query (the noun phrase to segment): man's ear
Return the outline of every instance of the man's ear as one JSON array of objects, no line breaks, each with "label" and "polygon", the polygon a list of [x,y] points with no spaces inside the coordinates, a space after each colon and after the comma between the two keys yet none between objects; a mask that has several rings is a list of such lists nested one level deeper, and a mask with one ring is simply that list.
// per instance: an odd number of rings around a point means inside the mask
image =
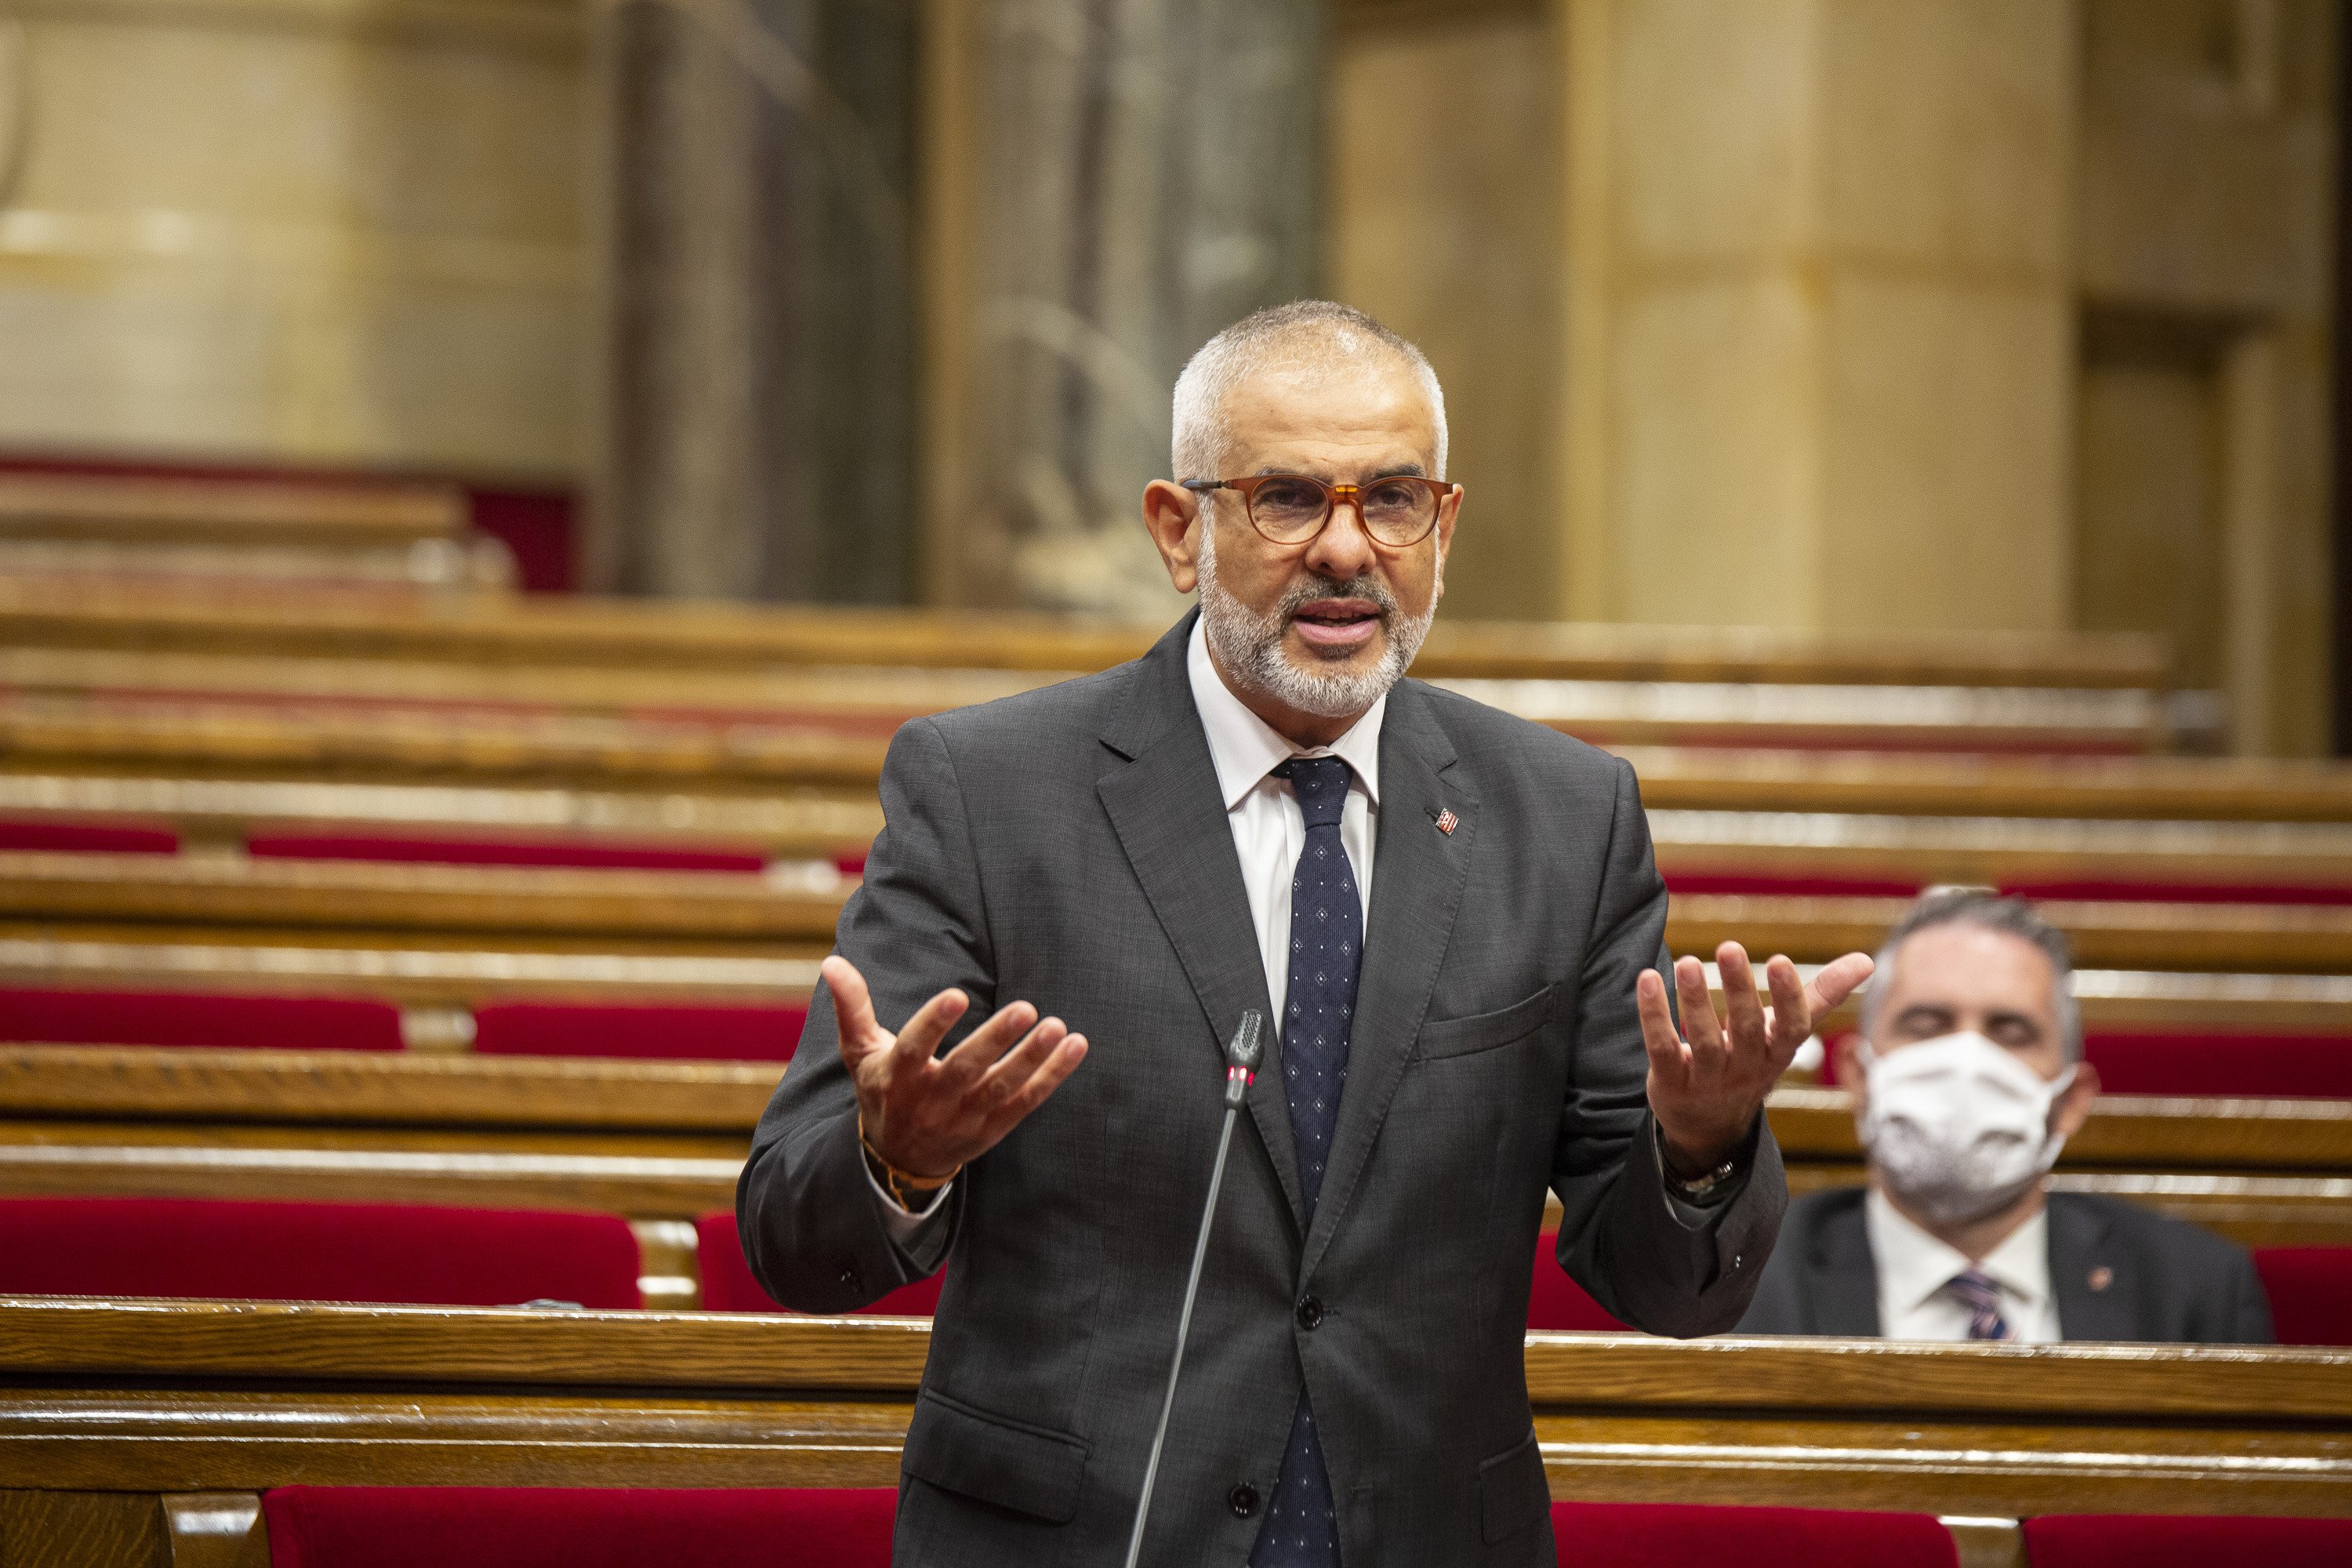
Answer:
[{"label": "man's ear", "polygon": [[1154,480],[1147,487],[1142,499],[1142,518],[1177,593],[1191,594],[1198,584],[1199,528],[1205,524],[1197,495],[1169,480]]},{"label": "man's ear", "polygon": [[2061,1137],[2072,1138],[2083,1126],[2100,1090],[2101,1083],[2097,1070],[2085,1059],[2075,1064],[2075,1076],[2053,1107],[2051,1131]]}]

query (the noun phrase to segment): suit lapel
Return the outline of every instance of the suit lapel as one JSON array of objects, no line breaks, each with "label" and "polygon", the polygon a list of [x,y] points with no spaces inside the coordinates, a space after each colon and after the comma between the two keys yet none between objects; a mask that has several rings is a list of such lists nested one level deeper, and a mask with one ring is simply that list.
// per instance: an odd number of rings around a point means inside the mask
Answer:
[{"label": "suit lapel", "polygon": [[1814,1314],[1807,1331],[1835,1337],[1874,1338],[1881,1334],[1875,1264],[1869,1247],[1864,1203],[1854,1201],[1826,1216],[1811,1249],[1808,1291]]},{"label": "suit lapel", "polygon": [[[1478,829],[1478,801],[1460,781],[1446,776],[1456,756],[1417,683],[1401,682],[1391,693],[1381,740],[1381,796],[1370,909],[1348,1068],[1329,1163],[1307,1240],[1303,1269],[1311,1273],[1348,1207],[1417,1038],[1455,921]],[[1451,833],[1440,832],[1434,820],[1450,810],[1455,822]]]},{"label": "suit lapel", "polygon": [[[1102,740],[1114,755],[1097,789],[1119,842],[1204,1011],[1221,1065],[1223,1047],[1248,1009],[1266,1015],[1268,1035],[1276,1035],[1255,929],[1207,741],[1191,694],[1185,659],[1193,616],[1187,616],[1139,663],[1129,700],[1118,703]],[[1248,1104],[1295,1219],[1303,1231],[1305,1208],[1283,1085],[1277,1040],[1250,1090]],[[1217,1081],[1205,1063],[1202,1092],[1206,1095]]]},{"label": "suit lapel", "polygon": [[[2053,1194],[2048,1200],[2048,1236],[2052,1287],[2058,1311],[2061,1336],[2063,1341],[2133,1341],[2155,1336],[2134,1321],[2135,1292],[2122,1265],[2107,1255],[2107,1223],[2093,1206],[2072,1204],[2065,1194]],[[2102,1281],[2095,1289],[2093,1279]]]}]

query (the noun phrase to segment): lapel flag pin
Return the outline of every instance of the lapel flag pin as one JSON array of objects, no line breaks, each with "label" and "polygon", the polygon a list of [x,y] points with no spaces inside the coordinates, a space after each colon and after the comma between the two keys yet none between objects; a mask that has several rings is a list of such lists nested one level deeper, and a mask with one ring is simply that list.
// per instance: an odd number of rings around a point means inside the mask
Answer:
[{"label": "lapel flag pin", "polygon": [[2086,1282],[2091,1291],[2097,1292],[2105,1290],[2113,1281],[2114,1272],[2110,1267],[2101,1266],[2090,1271]]},{"label": "lapel flag pin", "polygon": [[1454,832],[1459,820],[1450,809],[1442,808],[1433,819],[1434,825],[1441,833],[1449,837]]}]

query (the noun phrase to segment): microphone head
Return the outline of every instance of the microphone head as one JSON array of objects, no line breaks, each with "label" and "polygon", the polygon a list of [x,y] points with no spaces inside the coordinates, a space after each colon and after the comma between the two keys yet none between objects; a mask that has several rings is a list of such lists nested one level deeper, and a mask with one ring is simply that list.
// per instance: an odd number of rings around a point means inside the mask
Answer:
[{"label": "microphone head", "polygon": [[1263,1039],[1264,1016],[1259,1011],[1253,1009],[1244,1013],[1225,1051],[1229,1065],[1255,1073],[1261,1062],[1264,1049]]}]

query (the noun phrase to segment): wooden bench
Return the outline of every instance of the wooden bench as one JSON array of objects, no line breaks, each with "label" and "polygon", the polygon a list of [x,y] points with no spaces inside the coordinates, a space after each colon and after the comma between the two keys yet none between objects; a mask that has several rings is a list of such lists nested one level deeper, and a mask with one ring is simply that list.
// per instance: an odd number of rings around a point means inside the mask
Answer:
[{"label": "wooden bench", "polygon": [[[732,1205],[733,1184],[751,1131],[782,1072],[774,1064],[36,1046],[0,1046],[0,1194],[346,1198],[612,1210],[643,1220],[683,1220]],[[2061,1163],[2061,1184],[2133,1198],[2254,1245],[2352,1245],[2352,1102],[2103,1099]],[[1843,1093],[1787,1088],[1775,1094],[1769,1113],[1798,1192],[1860,1181],[1862,1162]]]},{"label": "wooden bench", "polygon": [[513,563],[502,546],[471,532],[466,495],[449,487],[387,482],[234,481],[50,471],[0,472],[0,573],[37,588],[68,589],[79,582],[94,590],[125,581],[187,594],[219,580],[299,581],[503,589],[513,582]]},{"label": "wooden bench", "polygon": [[[1137,657],[1157,640],[1164,626],[1028,613],[756,605],[567,595],[428,605],[328,591],[290,601],[231,592],[126,584],[45,584],[0,577],[0,643],[12,647],[117,648],[640,668],[651,665],[713,669],[813,665],[1086,671]],[[1945,633],[1829,635],[1770,629],[1440,620],[1421,650],[1415,672],[1431,678],[2162,691],[2171,685],[2167,653],[2157,640],[2117,634]]]},{"label": "wooden bench", "polygon": [[222,942],[270,942],[308,931],[431,932],[451,946],[461,937],[489,935],[571,949],[819,956],[830,947],[838,911],[851,887],[826,865],[816,883],[721,872],[490,867],[356,861],[268,860],[184,856],[0,852],[0,921],[32,922],[58,935],[142,928],[161,933],[202,933]]},{"label": "wooden bench", "polygon": [[[206,1547],[241,1566],[267,1562],[252,1497],[279,1485],[709,1487],[890,1486],[929,1341],[927,1326],[908,1321],[21,1299],[0,1302],[0,1514],[17,1541],[54,1542],[72,1529],[115,1550],[79,1562],[143,1563]],[[2352,1462],[2341,1436],[2352,1415],[2352,1353],[2310,1350],[1907,1344],[1832,1341],[1664,1341],[1606,1335],[1529,1334],[1525,1354],[1537,1430],[1555,1499],[1919,1510],[1974,1521],[1978,1541],[2021,1515],[2092,1512],[2352,1516]]]}]

